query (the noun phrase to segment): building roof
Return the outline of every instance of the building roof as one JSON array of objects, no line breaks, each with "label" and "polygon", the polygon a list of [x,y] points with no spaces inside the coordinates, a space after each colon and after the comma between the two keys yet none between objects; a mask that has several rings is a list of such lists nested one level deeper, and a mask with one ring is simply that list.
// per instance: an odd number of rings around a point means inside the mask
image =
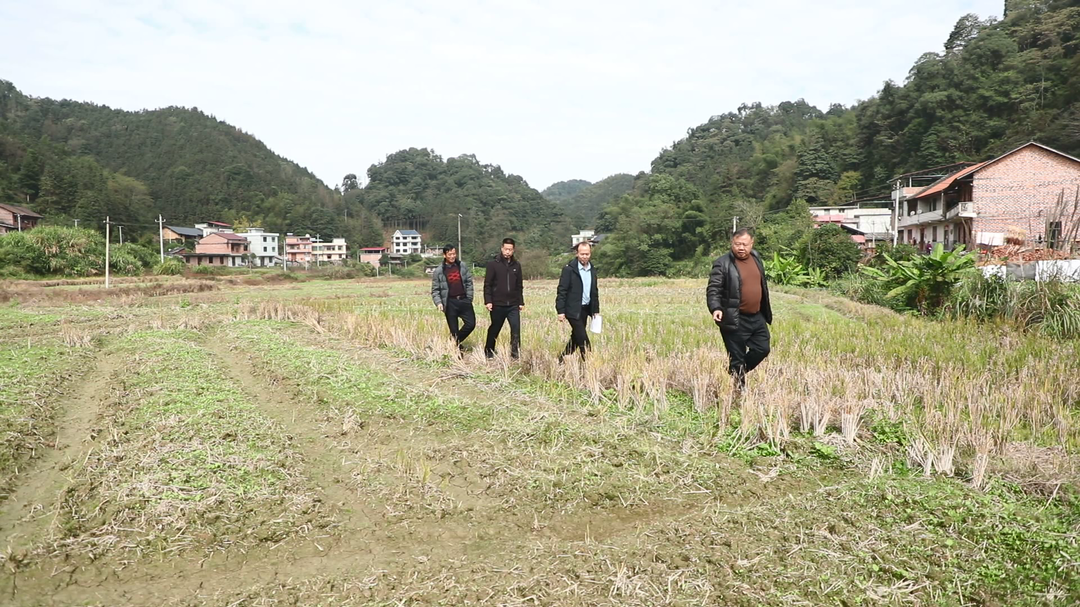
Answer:
[{"label": "building roof", "polygon": [[41,218],[43,217],[27,208],[15,205],[7,204],[0,204],[0,207],[14,214],[26,217],[32,217]]},{"label": "building roof", "polygon": [[987,161],[970,166],[953,174],[940,179],[923,190],[910,197],[910,199],[914,199],[921,198],[939,193],[947,189],[958,180],[974,173],[988,164],[994,161]]},{"label": "building roof", "polygon": [[397,231],[400,235],[407,236],[418,236],[421,234],[417,231],[413,230],[399,230]]},{"label": "building roof", "polygon": [[360,249],[361,251],[374,252],[380,252],[385,251],[388,249],[384,247],[364,247]]},{"label": "building roof", "polygon": [[213,221],[209,221],[205,223],[208,225],[212,225],[222,227],[232,227],[231,224],[220,222]]},{"label": "building roof", "polygon": [[1023,149],[1034,146],[1080,164],[1080,160],[1062,152],[1036,142],[1029,142],[990,160],[972,165],[957,172],[941,179],[908,199],[915,199],[925,197],[942,192],[958,180],[973,174]]},{"label": "building roof", "polygon": [[182,236],[193,237],[201,237],[203,236],[202,232],[198,229],[194,228],[190,228],[175,226],[164,226],[171,230],[178,235]]},{"label": "building roof", "polygon": [[213,236],[224,238],[227,240],[247,243],[248,239],[242,235],[230,232],[217,232],[215,233],[208,234],[205,238],[215,237]]}]

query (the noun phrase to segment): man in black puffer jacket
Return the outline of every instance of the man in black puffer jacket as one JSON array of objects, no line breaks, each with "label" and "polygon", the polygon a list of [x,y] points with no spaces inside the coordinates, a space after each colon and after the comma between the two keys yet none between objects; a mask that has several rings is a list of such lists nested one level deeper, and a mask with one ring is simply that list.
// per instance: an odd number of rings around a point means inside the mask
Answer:
[{"label": "man in black puffer jacket", "polygon": [[709,310],[721,333],[729,358],[729,371],[735,381],[735,389],[740,392],[745,389],[747,372],[751,371],[767,357],[770,351],[770,335],[768,326],[772,321],[772,312],[763,264],[757,253],[753,251],[753,237],[747,229],[741,229],[733,235],[731,251],[714,261],[706,291],[706,297]]}]

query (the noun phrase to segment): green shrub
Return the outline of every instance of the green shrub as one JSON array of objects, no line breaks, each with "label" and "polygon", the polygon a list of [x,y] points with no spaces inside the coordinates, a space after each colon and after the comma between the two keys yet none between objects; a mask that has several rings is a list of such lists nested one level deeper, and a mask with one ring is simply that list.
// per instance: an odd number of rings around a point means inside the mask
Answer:
[{"label": "green shrub", "polygon": [[0,266],[17,268],[25,273],[40,276],[89,276],[102,274],[104,270],[104,239],[102,235],[92,230],[53,226],[43,226],[27,231],[10,233],[0,237]]},{"label": "green shrub", "polygon": [[186,267],[186,264],[180,259],[174,257],[170,257],[154,266],[154,274],[163,276],[172,275],[181,275]]},{"label": "green shrub", "polygon": [[888,289],[885,283],[861,273],[850,273],[835,280],[830,283],[831,290],[841,295],[858,302],[896,309],[896,302],[887,298]]},{"label": "green shrub", "polygon": [[826,278],[834,278],[855,269],[862,257],[859,247],[839,225],[827,224],[817,229],[809,231],[801,238],[796,246],[796,254],[799,261],[808,268],[817,268],[824,272]]}]

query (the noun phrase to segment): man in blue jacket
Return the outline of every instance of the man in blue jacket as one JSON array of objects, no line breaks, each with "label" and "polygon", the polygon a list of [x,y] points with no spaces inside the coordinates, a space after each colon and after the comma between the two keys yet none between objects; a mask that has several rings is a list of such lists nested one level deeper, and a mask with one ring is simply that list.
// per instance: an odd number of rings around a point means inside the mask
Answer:
[{"label": "man in blue jacket", "polygon": [[591,255],[591,244],[587,241],[576,244],[576,258],[567,264],[562,270],[557,290],[555,305],[559,321],[569,322],[571,329],[571,336],[562,354],[563,358],[577,350],[583,361],[591,343],[586,328],[587,318],[600,312],[597,278],[594,266],[590,263]]},{"label": "man in blue jacket", "polygon": [[759,255],[753,251],[753,237],[747,229],[741,229],[734,234],[730,252],[717,258],[713,264],[706,291],[707,305],[713,319],[719,328],[729,357],[729,371],[735,382],[735,390],[740,393],[745,389],[747,373],[759,365],[770,354],[770,334],[768,326],[772,321],[772,312],[764,267]]}]

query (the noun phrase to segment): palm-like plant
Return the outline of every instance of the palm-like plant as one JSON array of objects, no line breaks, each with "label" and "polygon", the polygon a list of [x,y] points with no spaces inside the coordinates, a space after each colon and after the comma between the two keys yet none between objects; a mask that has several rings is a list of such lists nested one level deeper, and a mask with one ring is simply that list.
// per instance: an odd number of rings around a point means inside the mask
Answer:
[{"label": "palm-like plant", "polygon": [[864,273],[887,284],[891,289],[886,295],[887,299],[900,300],[905,307],[927,313],[939,309],[944,303],[954,285],[962,278],[964,274],[974,268],[975,256],[965,252],[962,245],[951,251],[945,251],[941,243],[936,243],[930,254],[903,261],[896,261],[887,254],[882,254],[886,264],[885,270],[869,267],[861,268]]}]

